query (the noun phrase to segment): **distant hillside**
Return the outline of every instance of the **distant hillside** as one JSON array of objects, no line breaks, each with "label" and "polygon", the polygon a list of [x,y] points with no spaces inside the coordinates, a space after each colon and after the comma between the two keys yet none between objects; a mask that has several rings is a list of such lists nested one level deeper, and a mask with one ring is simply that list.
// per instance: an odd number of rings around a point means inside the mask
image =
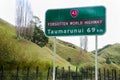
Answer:
[{"label": "distant hillside", "polygon": [[[117,44],[109,44],[100,49],[98,49],[98,56],[104,59],[105,60],[105,64],[101,66],[104,67],[112,68],[116,68],[120,69],[120,43],[115,43]],[[92,53],[95,53],[95,51],[92,51]]]},{"label": "distant hillside", "polygon": [[100,53],[98,53],[100,57],[102,57],[106,59],[109,58],[111,62],[116,63],[114,64],[119,64],[120,66],[120,43],[116,43],[116,44],[111,45],[105,48],[100,51],[98,52]]},{"label": "distant hillside", "polygon": [[[105,49],[113,45],[109,44],[105,46],[104,47],[97,50],[99,54],[97,55],[100,55],[100,52]],[[95,49],[94,51],[91,52],[95,54]]]}]

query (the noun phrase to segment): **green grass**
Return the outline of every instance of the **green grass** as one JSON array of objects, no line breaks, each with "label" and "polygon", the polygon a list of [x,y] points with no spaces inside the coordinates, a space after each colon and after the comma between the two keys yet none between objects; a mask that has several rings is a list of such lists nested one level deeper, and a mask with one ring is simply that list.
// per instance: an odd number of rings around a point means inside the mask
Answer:
[{"label": "green grass", "polygon": [[1,19],[0,20],[0,29],[2,32],[3,30],[5,34],[10,37],[15,37],[16,36],[15,32],[15,28],[12,27],[14,26]]}]

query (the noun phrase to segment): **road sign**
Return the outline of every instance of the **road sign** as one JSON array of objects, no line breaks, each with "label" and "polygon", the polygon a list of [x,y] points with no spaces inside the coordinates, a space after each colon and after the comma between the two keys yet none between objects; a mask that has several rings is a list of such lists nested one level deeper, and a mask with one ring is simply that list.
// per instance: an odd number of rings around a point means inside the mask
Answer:
[{"label": "road sign", "polygon": [[103,35],[106,31],[106,26],[105,28],[106,24],[105,25],[106,21],[106,11],[105,7],[101,6],[96,6],[92,7],[88,7],[76,8],[58,9],[53,9],[47,10],[46,14],[45,31],[46,35],[49,36],[68,36],[85,35]]}]

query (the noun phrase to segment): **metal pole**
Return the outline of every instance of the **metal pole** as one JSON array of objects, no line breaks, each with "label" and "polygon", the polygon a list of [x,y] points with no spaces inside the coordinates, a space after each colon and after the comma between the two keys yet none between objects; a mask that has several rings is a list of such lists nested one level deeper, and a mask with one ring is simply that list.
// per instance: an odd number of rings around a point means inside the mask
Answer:
[{"label": "metal pole", "polygon": [[82,48],[81,50],[82,46],[82,41],[80,36],[80,54],[82,54]]},{"label": "metal pole", "polygon": [[98,80],[98,55],[97,51],[98,43],[98,38],[96,34],[95,39],[95,80]]},{"label": "metal pole", "polygon": [[56,68],[56,37],[54,37],[54,53],[53,66],[53,80],[55,80],[55,76]]},{"label": "metal pole", "polygon": [[[80,45],[80,49],[81,47],[81,37],[79,37]],[[80,55],[81,53],[81,48],[80,50]]]}]

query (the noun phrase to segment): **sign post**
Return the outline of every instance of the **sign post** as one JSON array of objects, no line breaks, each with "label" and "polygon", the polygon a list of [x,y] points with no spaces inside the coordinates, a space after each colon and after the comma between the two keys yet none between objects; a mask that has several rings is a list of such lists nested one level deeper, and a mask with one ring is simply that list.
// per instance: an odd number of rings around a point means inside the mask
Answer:
[{"label": "sign post", "polygon": [[53,80],[55,80],[55,76],[56,68],[56,37],[54,37],[54,53],[53,66]]},{"label": "sign post", "polygon": [[98,36],[96,34],[95,39],[95,80],[98,80],[98,54],[97,50],[98,44]]},{"label": "sign post", "polygon": [[88,7],[74,8],[58,9],[53,9],[47,10],[46,14],[45,23],[45,34],[48,36],[53,36],[55,37],[54,40],[54,53],[53,70],[53,80],[55,80],[55,70],[56,54],[56,38],[55,36],[72,36],[89,35],[96,35],[96,46],[95,63],[95,79],[98,80],[98,69],[97,65],[98,67],[97,51],[97,35],[103,35],[106,31],[106,11],[105,7],[101,6],[96,6],[92,7]]}]

